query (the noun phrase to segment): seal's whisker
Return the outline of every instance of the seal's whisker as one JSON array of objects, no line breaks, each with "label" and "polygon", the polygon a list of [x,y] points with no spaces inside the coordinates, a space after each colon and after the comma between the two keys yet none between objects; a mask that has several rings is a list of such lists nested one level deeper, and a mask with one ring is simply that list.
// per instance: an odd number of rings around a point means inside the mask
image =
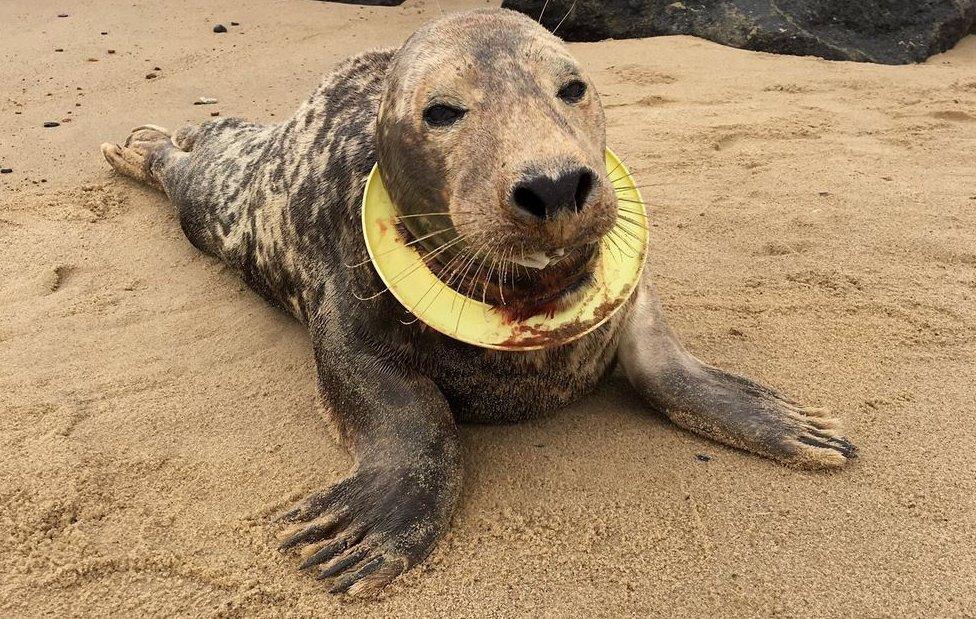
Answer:
[{"label": "seal's whisker", "polygon": [[497,258],[493,256],[491,263],[487,272],[486,273],[484,284],[482,286],[482,302],[486,303],[487,289],[490,284],[492,274],[497,264]]},{"label": "seal's whisker", "polygon": [[622,166],[623,163],[622,160],[619,160],[616,166],[612,169],[606,174],[608,178],[612,177],[613,173]]},{"label": "seal's whisker", "polygon": [[554,36],[558,30],[561,26],[566,20],[575,8],[578,0],[574,0],[572,4],[566,14],[553,30],[552,33]]},{"label": "seal's whisker", "polygon": [[619,249],[621,253],[625,256],[629,258],[635,258],[637,255],[632,247],[624,241],[624,239],[619,234],[614,234],[612,238],[615,240],[616,245]]},{"label": "seal's whisker", "polygon": [[475,272],[469,283],[468,291],[466,294],[468,297],[474,291],[474,287],[478,282],[478,278],[487,261],[490,256],[491,242],[485,244],[490,246],[486,248],[484,256],[481,263],[478,268]]},{"label": "seal's whisker", "polygon": [[652,183],[641,185],[630,186],[620,187],[616,187],[613,189],[617,192],[622,192],[629,191],[633,189],[637,189],[654,188],[662,186],[667,184],[663,182],[661,183]]},{"label": "seal's whisker", "polygon": [[507,305],[504,295],[503,278],[503,273],[507,268],[508,261],[507,256],[514,250],[511,247],[505,254],[506,258],[503,258],[500,265],[498,269],[498,283],[500,298],[502,305]]},{"label": "seal's whisker", "polygon": [[[463,285],[469,271],[477,259],[478,255],[487,247],[490,241],[487,241],[476,250],[463,268],[464,269],[457,280],[457,292],[466,298],[466,296],[460,289]],[[452,312],[453,312],[456,300],[456,296],[452,300]]]},{"label": "seal's whisker", "polygon": [[615,264],[619,262],[615,254],[611,250],[610,244],[609,243],[605,236],[600,242],[601,247],[606,248],[606,254],[610,256],[614,260]]},{"label": "seal's whisker", "polygon": [[[627,256],[632,258],[637,256],[638,252],[623,235],[618,233],[619,228],[615,227],[615,228],[611,230],[609,234],[617,241],[619,241],[622,245],[627,247],[630,251],[635,253],[628,253],[624,252]],[[623,251],[622,247],[620,251]]]},{"label": "seal's whisker", "polygon": [[618,213],[619,217],[621,213],[625,213],[627,217],[628,216],[634,219],[633,223],[641,223],[639,218],[645,218],[647,217],[646,213],[638,211],[629,211],[620,209]]},{"label": "seal's whisker", "polygon": [[[463,266],[463,272],[459,269],[455,291],[460,295],[464,297],[455,327],[455,334],[459,327],[461,315],[462,315],[468,298],[461,290],[468,273],[477,259],[478,254],[487,247],[490,241],[487,241],[477,249],[465,263]],[[454,295],[451,301],[451,310],[453,313],[458,295]]]},{"label": "seal's whisker", "polygon": [[473,211],[446,211],[442,212],[421,213],[402,215],[396,215],[397,219],[415,218],[419,217],[436,216],[443,216],[459,214],[479,214]]},{"label": "seal's whisker", "polygon": [[634,175],[635,171],[631,171],[619,177],[614,179],[612,178],[610,179],[612,183],[616,183],[626,178],[630,177]]},{"label": "seal's whisker", "polygon": [[629,224],[637,227],[646,231],[648,231],[648,228],[639,222],[631,219],[625,216],[618,213],[618,219]]},{"label": "seal's whisker", "polygon": [[[456,322],[454,333],[457,333],[467,303],[470,297],[471,288],[469,285],[467,293],[463,294],[464,298]],[[473,261],[465,270],[465,277],[468,271],[473,264]],[[473,279],[477,278],[478,271],[482,268],[479,265],[479,269],[476,271]],[[485,243],[482,249],[487,248],[490,241]]]},{"label": "seal's whisker", "polygon": [[637,211],[635,208],[629,208],[618,206],[619,211],[631,214],[638,215],[647,216],[646,210],[642,209]]},{"label": "seal's whisker", "polygon": [[[448,227],[441,229],[418,238],[404,244],[404,246],[410,246],[437,235],[453,229],[453,225]],[[371,262],[373,258],[368,258],[360,263],[358,263],[351,265],[344,263],[344,266],[351,269],[360,267]],[[400,247],[394,247],[377,255],[382,256],[392,252],[397,251]]]},{"label": "seal's whisker", "polygon": [[614,226],[614,229],[619,230],[624,233],[631,237],[641,245],[644,241],[634,232],[622,226],[619,222]]},{"label": "seal's whisker", "polygon": [[[439,281],[443,281],[441,274],[452,266],[454,262],[465,257],[469,249],[466,248],[453,257],[442,267],[439,270],[430,286],[411,308],[408,309],[409,313],[413,314],[415,318],[411,321],[405,322],[401,320],[401,324],[413,324],[417,319],[417,309],[426,297],[437,284]],[[425,309],[429,309],[443,288],[439,288],[437,293],[433,296]]]},{"label": "seal's whisker", "polygon": [[545,0],[541,11],[539,16],[537,20],[540,24],[541,26],[541,21],[549,2],[549,0]]},{"label": "seal's whisker", "polygon": [[[390,284],[394,285],[417,270],[421,265],[426,266],[427,260],[438,255],[447,249],[462,241],[466,235],[461,235],[452,240],[446,242],[434,250],[423,256],[421,260],[415,264],[406,267],[393,277]],[[371,300],[378,297],[389,290],[389,285],[378,292],[368,297],[361,297],[353,293],[356,298],[362,301]]]},{"label": "seal's whisker", "polygon": [[605,237],[617,250],[619,252],[623,255],[627,255],[629,257],[633,257],[623,251],[618,244],[613,235],[611,230],[611,233],[608,233]]},{"label": "seal's whisker", "polygon": [[445,250],[456,243],[464,237],[459,237],[451,241],[446,242],[436,249],[426,255],[416,264],[406,267],[393,277],[390,283],[378,292],[366,297],[361,297],[353,291],[353,296],[360,301],[366,301],[374,299],[378,297],[389,290],[389,285],[394,285],[404,278],[410,275],[418,269],[422,265],[426,265],[426,260],[437,252],[441,252]]},{"label": "seal's whisker", "polygon": [[396,215],[396,219],[402,219],[422,217],[433,216],[445,216],[453,213],[447,212],[436,212],[434,213],[424,213],[401,215]]},{"label": "seal's whisker", "polygon": [[[464,300],[462,303],[461,309],[458,316],[455,328],[455,334],[459,328],[460,322],[464,312],[466,304],[470,297],[474,285],[477,281],[478,276],[488,256],[487,251],[482,261],[471,280],[467,289],[467,291],[464,295]],[[490,240],[483,247],[485,250],[490,244]]]},{"label": "seal's whisker", "polygon": [[[524,265],[520,265],[526,277],[531,277],[531,271],[530,271],[528,266]],[[523,242],[522,248],[522,252],[521,252],[524,259],[525,253],[524,243]]]}]

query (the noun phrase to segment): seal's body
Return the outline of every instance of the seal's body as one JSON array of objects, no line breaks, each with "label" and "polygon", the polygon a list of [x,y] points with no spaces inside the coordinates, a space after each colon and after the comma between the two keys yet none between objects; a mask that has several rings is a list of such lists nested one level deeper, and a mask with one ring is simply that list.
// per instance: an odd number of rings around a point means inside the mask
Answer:
[{"label": "seal's body", "polygon": [[[103,153],[115,169],[164,190],[175,206],[185,235],[196,247],[233,265],[252,288],[306,324],[312,336],[321,396],[338,436],[356,457],[349,476],[282,516],[292,525],[282,547],[303,549],[305,567],[317,566],[336,591],[373,591],[424,558],[447,526],[459,498],[462,473],[455,421],[512,422],[557,409],[588,394],[617,361],[646,402],[687,428],[717,440],[797,466],[838,467],[855,453],[831,420],[749,380],[704,365],[681,347],[667,326],[649,283],[606,323],[568,345],[526,352],[495,351],[464,344],[409,320],[410,314],[389,294],[370,263],[362,236],[360,209],[365,179],[378,159],[394,200],[417,218],[407,228],[418,240],[438,229],[437,217],[450,212],[449,240],[428,245],[432,252],[450,246],[439,263],[443,274],[466,259],[464,245],[505,260],[538,265],[512,267],[510,281],[480,291],[493,299],[504,294],[530,308],[535,298],[572,300],[574,290],[585,283],[595,243],[614,226],[614,195],[600,170],[605,137],[600,102],[560,41],[516,12],[490,10],[446,16],[418,32],[399,50],[369,52],[341,64],[287,123],[265,127],[228,118],[170,133],[151,125],[135,130],[124,145],[103,144]],[[567,258],[554,265],[545,258],[564,248]],[[531,123],[518,124],[517,115],[529,115]]]}]

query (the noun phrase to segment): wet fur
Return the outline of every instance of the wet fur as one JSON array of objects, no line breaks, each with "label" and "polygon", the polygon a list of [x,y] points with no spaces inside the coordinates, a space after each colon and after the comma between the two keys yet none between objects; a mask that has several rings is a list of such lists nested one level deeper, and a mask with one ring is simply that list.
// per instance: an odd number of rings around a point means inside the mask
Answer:
[{"label": "wet fur", "polygon": [[[707,367],[684,351],[666,325],[652,288],[648,285],[604,326],[569,345],[532,352],[499,352],[466,345],[415,323],[404,326],[405,310],[388,294],[360,302],[384,287],[368,260],[358,219],[365,179],[377,159],[377,117],[395,50],[369,52],[340,64],[287,122],[263,126],[231,118],[188,128],[172,136],[155,127],[137,129],[124,145],[104,144],[103,153],[116,170],[163,189],[178,211],[182,230],[195,246],[235,267],[249,286],[308,326],[314,347],[321,398],[334,429],[356,459],[349,476],[305,501],[282,518],[291,525],[282,547],[301,549],[305,568],[315,567],[336,591],[373,591],[424,558],[446,528],[460,496],[462,469],[455,421],[516,422],[558,409],[588,394],[619,359],[632,383],[650,405],[684,427],[723,442],[798,466],[835,467],[853,455],[853,447],[836,433],[836,423],[750,381]],[[499,10],[481,13],[520,24],[515,44],[535,36],[523,17]],[[491,54],[472,54],[477,70],[492,76]],[[456,53],[467,52],[461,39]]]}]

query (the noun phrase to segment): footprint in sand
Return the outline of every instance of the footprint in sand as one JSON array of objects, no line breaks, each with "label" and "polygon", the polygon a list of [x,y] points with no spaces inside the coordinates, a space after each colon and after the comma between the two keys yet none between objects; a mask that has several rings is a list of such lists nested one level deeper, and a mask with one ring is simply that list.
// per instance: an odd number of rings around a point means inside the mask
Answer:
[{"label": "footprint in sand", "polygon": [[44,274],[41,279],[40,284],[40,288],[41,294],[45,295],[53,293],[61,289],[75,270],[74,265],[58,265]]},{"label": "footprint in sand", "polygon": [[654,70],[635,64],[622,65],[609,67],[607,69],[622,82],[639,85],[669,84],[674,82],[678,79],[672,75]]},{"label": "footprint in sand", "polygon": [[961,122],[976,121],[976,116],[973,115],[961,110],[943,110],[930,113],[929,116],[937,119],[944,120]]}]

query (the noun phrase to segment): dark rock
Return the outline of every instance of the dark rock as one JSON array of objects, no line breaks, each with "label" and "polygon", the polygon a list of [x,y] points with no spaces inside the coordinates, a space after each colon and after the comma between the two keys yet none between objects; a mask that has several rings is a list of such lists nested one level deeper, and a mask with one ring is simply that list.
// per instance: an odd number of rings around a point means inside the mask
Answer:
[{"label": "dark rock", "polygon": [[61,123],[54,121],[43,122],[43,127],[48,128],[52,128],[59,127]]},{"label": "dark rock", "polygon": [[[550,0],[540,23],[551,30],[565,17],[556,34],[568,41],[593,41],[611,38],[620,39],[668,35],[693,35],[738,48],[784,54],[817,56],[829,59],[895,64],[918,62],[950,48],[976,26],[976,0],[590,0],[577,0],[572,11],[573,0]],[[536,20],[541,14],[545,0],[504,0],[503,7],[521,11]]]},{"label": "dark rock", "polygon": [[61,13],[63,14],[58,14],[58,17],[61,18],[65,18],[69,17],[69,15],[65,13]]},{"label": "dark rock", "polygon": [[13,169],[9,168],[0,168],[0,174],[11,174],[13,171]]},{"label": "dark rock", "polygon": [[398,6],[404,2],[404,0],[324,0],[338,3],[351,4],[373,6]]},{"label": "dark rock", "polygon": [[238,23],[240,22],[233,21],[229,24],[234,27],[241,25]]},{"label": "dark rock", "polygon": [[222,24],[218,24],[213,27],[213,32],[216,33],[225,33],[227,32],[227,28],[223,25]]},{"label": "dark rock", "polygon": [[700,461],[705,462],[712,460],[712,457],[706,454],[696,454],[696,458]]}]

